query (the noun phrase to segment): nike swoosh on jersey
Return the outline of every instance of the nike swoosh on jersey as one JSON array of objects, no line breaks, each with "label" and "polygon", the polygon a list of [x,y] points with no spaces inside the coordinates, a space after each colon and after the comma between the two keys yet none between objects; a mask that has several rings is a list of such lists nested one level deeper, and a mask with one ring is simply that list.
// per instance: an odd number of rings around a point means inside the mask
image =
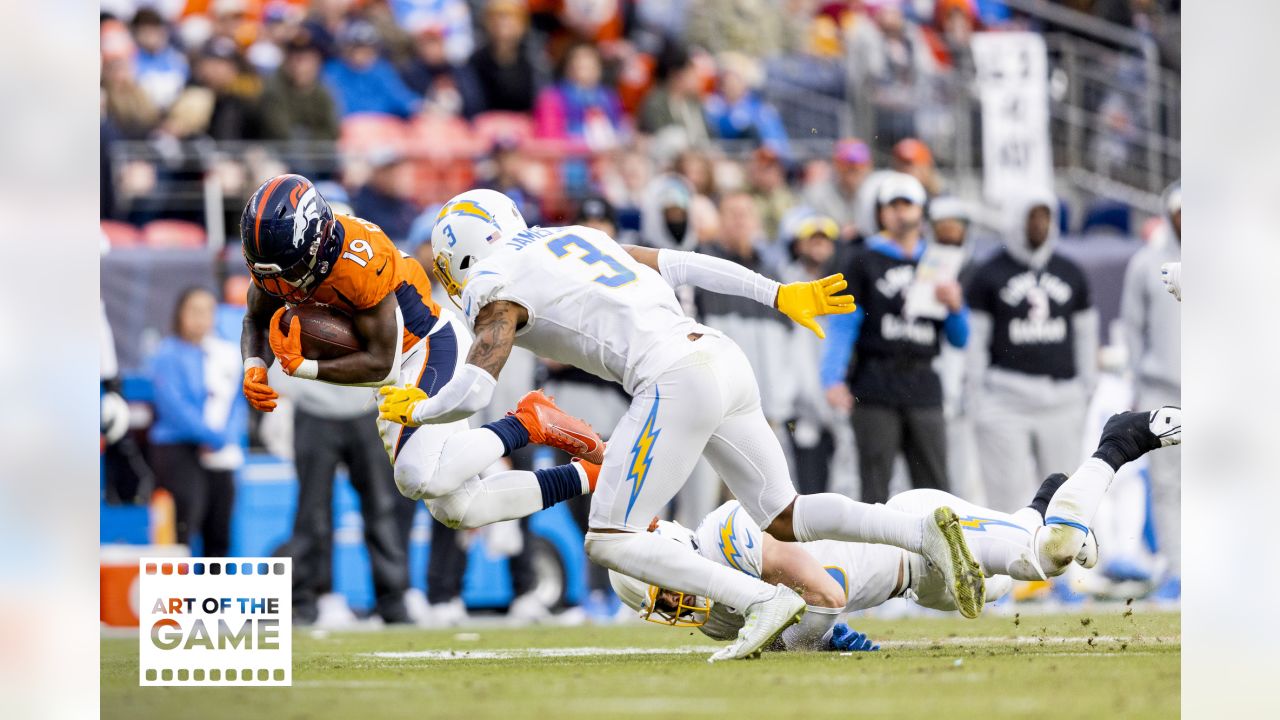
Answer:
[{"label": "nike swoosh on jersey", "polygon": [[747,537],[747,541],[746,545],[747,549],[752,549],[754,546],[754,540],[752,535],[749,532],[745,533]]},{"label": "nike swoosh on jersey", "polygon": [[386,267],[389,261],[390,260],[385,260],[383,266],[378,269],[375,274],[375,275],[380,276],[383,271]]}]

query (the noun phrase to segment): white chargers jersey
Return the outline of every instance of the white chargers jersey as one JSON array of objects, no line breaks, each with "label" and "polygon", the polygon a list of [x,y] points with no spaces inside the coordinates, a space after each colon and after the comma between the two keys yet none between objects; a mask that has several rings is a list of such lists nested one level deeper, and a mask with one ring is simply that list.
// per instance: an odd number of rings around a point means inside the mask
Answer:
[{"label": "white chargers jersey", "polygon": [[604,379],[618,382],[633,396],[695,348],[686,337],[693,333],[720,335],[685,315],[672,289],[659,273],[636,261],[607,234],[581,225],[555,228],[531,228],[501,242],[501,246],[470,269],[461,300],[466,320],[473,329],[479,309],[494,301],[511,301],[524,307],[530,316],[526,325],[517,332],[516,344],[542,357],[578,367]]},{"label": "white chargers jersey", "polygon": [[[801,543],[802,548],[815,559],[844,590],[846,598],[845,612],[875,607],[893,597],[899,585],[899,571],[903,574],[902,582],[905,587],[908,581],[906,559],[911,554],[894,546],[830,540]],[[762,531],[735,499],[725,503],[706,516],[695,531],[696,547],[699,553],[711,560],[759,578],[764,567]]]}]

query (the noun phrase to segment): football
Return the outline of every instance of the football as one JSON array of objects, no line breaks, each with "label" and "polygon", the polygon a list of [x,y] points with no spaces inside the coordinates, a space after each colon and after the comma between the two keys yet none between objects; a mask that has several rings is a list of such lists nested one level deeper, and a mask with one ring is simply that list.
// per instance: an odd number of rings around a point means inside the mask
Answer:
[{"label": "football", "polygon": [[355,332],[351,317],[347,314],[328,306],[314,305],[304,305],[288,308],[280,317],[280,332],[287,333],[293,317],[298,317],[301,336],[301,347],[303,356],[308,359],[317,360],[328,360],[344,356],[364,349],[363,344]]}]

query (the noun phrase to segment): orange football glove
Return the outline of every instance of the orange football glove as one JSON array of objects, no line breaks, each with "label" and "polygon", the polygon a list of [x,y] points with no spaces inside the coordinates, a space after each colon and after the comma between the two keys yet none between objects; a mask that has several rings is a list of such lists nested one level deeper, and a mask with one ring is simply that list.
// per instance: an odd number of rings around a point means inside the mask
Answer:
[{"label": "orange football glove", "polygon": [[269,341],[271,348],[285,373],[292,376],[304,360],[301,349],[301,341],[300,322],[296,314],[291,320],[288,334],[281,333],[279,329],[281,316],[287,308],[283,306],[276,311],[270,322]]},{"label": "orange football glove", "polygon": [[245,370],[243,384],[243,392],[251,407],[262,412],[270,412],[275,409],[276,405],[275,401],[278,397],[277,392],[268,384],[266,367],[252,367]]}]

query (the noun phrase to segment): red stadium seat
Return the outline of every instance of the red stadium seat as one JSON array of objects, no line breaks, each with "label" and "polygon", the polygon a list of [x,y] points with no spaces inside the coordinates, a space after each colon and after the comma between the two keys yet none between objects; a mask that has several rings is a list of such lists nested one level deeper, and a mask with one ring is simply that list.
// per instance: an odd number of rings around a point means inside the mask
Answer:
[{"label": "red stadium seat", "polygon": [[143,241],[142,234],[138,228],[128,223],[112,220],[102,220],[100,226],[103,233],[107,238],[111,248],[117,248],[136,247],[142,245]]},{"label": "red stadium seat", "polygon": [[142,238],[145,245],[154,248],[181,248],[185,249],[202,248],[206,246],[206,236],[204,228],[197,224],[185,221],[161,219],[149,222],[142,229]]},{"label": "red stadium seat", "polygon": [[406,122],[394,116],[374,113],[360,113],[342,120],[339,142],[339,146],[342,152],[355,155],[362,155],[377,151],[392,150],[401,152],[405,150],[408,139],[408,127]]},{"label": "red stadium seat", "polygon": [[414,119],[409,125],[407,153],[410,157],[428,157],[470,161],[473,157],[484,149],[478,142],[474,130],[462,119],[457,117],[423,114]]}]

